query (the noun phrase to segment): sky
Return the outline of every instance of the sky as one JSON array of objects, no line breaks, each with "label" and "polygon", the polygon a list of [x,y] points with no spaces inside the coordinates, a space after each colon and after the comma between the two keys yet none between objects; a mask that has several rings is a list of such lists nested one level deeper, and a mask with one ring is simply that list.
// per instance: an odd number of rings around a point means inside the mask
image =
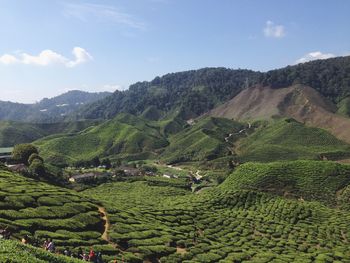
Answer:
[{"label": "sky", "polygon": [[245,68],[264,71],[304,62],[315,59],[323,59],[336,56],[350,55],[350,0],[292,0],[102,0],[0,0],[0,100],[27,103],[33,103],[45,97],[53,97],[69,90],[104,91],[124,90],[137,81],[147,81],[167,73],[209,67]]}]

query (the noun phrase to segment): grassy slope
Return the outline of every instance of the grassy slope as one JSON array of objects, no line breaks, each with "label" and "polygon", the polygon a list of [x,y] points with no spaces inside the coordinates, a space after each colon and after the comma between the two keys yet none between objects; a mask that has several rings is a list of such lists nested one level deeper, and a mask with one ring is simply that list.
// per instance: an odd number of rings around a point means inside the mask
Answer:
[{"label": "grassy slope", "polygon": [[40,138],[56,133],[71,133],[80,131],[90,126],[97,124],[97,121],[84,121],[68,123],[55,123],[41,124],[27,123],[8,121],[0,121],[0,147],[7,147],[14,146],[15,144],[31,142]]},{"label": "grassy slope", "polygon": [[[216,118],[208,117],[197,121],[199,122],[189,127],[170,138],[170,145],[167,147],[162,155],[162,159],[170,163],[176,162],[209,160],[229,154],[229,144],[225,142],[225,138],[230,133],[236,133],[244,127],[242,124],[221,118]],[[233,140],[234,136],[230,139]]]},{"label": "grassy slope", "polygon": [[255,163],[247,163],[240,166],[232,173],[220,187],[227,190],[238,190],[242,189],[262,191],[287,196],[292,196],[297,198],[301,197],[306,200],[316,200],[332,206],[339,205],[337,198],[337,192],[350,184],[350,165],[342,165],[337,163],[326,161],[293,161],[291,162]]},{"label": "grassy slope", "polygon": [[40,147],[41,154],[45,157],[59,156],[68,162],[73,162],[77,160],[87,160],[97,156],[123,155],[124,156],[128,155],[143,154],[150,155],[155,150],[166,146],[167,142],[160,133],[158,128],[152,127],[143,119],[127,114],[122,114],[111,120],[97,126],[85,130],[77,134],[52,136],[38,141],[35,144]]},{"label": "grassy slope", "polygon": [[[92,202],[90,198],[79,195],[75,192],[36,181],[2,169],[0,167],[0,227],[9,226],[15,238],[21,238],[27,234],[32,237],[38,238],[42,241],[45,237],[53,238],[58,249],[66,247],[76,250],[78,245],[87,249],[91,246],[97,247],[101,250],[114,251],[101,238],[103,230],[103,222],[99,213],[97,205]],[[118,254],[115,249],[113,254]]]},{"label": "grassy slope", "polygon": [[318,159],[322,155],[331,158],[341,157],[350,154],[350,146],[347,144],[339,140],[327,132],[321,129],[308,127],[292,119],[283,119],[268,125],[258,128],[256,132],[240,142],[238,149],[239,159],[242,161],[260,161],[264,162],[280,160],[313,159]]},{"label": "grassy slope", "polygon": [[350,228],[347,223],[350,218],[350,212],[332,209],[317,202],[301,202],[255,191],[233,190],[222,187],[197,194],[193,194],[177,187],[170,182],[167,186],[153,186],[146,182],[129,182],[105,184],[93,189],[87,190],[85,193],[103,202],[108,211],[112,227],[110,231],[110,238],[123,249],[126,258],[133,257],[134,262],[142,262],[142,260],[155,260],[161,258],[162,262],[269,262],[332,262],[336,260],[347,263],[350,259],[350,254],[348,250],[350,234]]}]

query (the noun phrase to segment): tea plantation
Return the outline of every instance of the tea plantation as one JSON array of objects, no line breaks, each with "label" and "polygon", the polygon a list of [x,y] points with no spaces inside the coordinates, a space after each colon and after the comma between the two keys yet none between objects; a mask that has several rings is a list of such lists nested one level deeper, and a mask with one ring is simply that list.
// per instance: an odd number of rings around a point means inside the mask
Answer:
[{"label": "tea plantation", "polygon": [[0,262],[23,263],[43,263],[47,262],[54,263],[78,263],[82,261],[70,258],[63,256],[57,255],[47,252],[42,249],[37,248],[20,244],[19,242],[7,240],[2,240],[0,243]]},{"label": "tea plantation", "polygon": [[100,251],[107,255],[116,255],[118,251],[101,238],[104,228],[104,222],[98,210],[97,204],[90,198],[79,195],[72,191],[42,183],[2,169],[0,167],[0,229],[8,226],[12,233],[14,238],[20,239],[27,235],[32,239],[37,239],[42,242],[45,238],[50,238],[54,239],[56,247],[61,252],[67,247],[74,251],[81,247],[86,250],[93,246]]},{"label": "tea plantation", "polygon": [[[350,211],[334,207],[333,190],[348,184],[346,177],[349,166],[339,166],[326,162],[319,170],[325,170],[324,174],[315,172],[311,181],[321,181],[314,188],[320,187],[317,193],[321,193],[320,189],[325,186],[322,182],[330,185],[326,192],[319,200],[310,197],[310,202],[300,199],[283,197],[270,193],[262,192],[258,189],[239,189],[235,181],[240,176],[244,179],[244,174],[239,171],[235,172],[219,187],[196,194],[179,187],[171,181],[166,185],[159,186],[146,181],[109,183],[84,192],[101,201],[107,210],[111,225],[108,237],[122,250],[127,262],[157,261],[166,262],[331,262],[350,262],[349,242],[350,238]],[[286,177],[299,182],[295,187],[299,191],[305,191],[302,178],[310,176],[300,170],[287,173]],[[307,166],[317,167],[316,163],[304,163],[291,163],[289,167],[304,166],[309,173],[311,168]],[[331,181],[324,181],[331,176],[337,176],[344,179],[338,185]],[[267,172],[260,177],[269,177]],[[247,176],[246,182],[253,181]],[[243,168],[249,170],[249,164]],[[325,201],[330,197],[330,202]]]}]

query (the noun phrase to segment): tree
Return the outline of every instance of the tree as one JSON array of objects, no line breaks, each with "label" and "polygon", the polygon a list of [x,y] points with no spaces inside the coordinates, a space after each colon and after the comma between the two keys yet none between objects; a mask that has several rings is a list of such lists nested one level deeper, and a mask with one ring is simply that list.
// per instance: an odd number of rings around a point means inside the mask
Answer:
[{"label": "tree", "polygon": [[38,154],[38,149],[34,146],[31,144],[19,144],[14,147],[12,154],[13,159],[19,162],[21,162],[27,165],[29,164],[28,160],[31,155],[35,153],[36,154]]},{"label": "tree", "polygon": [[32,153],[28,159],[28,163],[29,165],[32,164],[33,161],[37,159],[41,161],[42,162],[44,161],[43,158],[36,153],[33,153],[33,155]]},{"label": "tree", "polygon": [[90,162],[92,163],[90,164],[94,167],[97,167],[101,164],[99,159],[96,155],[96,157],[92,158]]},{"label": "tree", "polygon": [[41,176],[45,175],[45,167],[43,163],[40,159],[34,159],[30,165],[29,167],[29,171],[32,175]]}]

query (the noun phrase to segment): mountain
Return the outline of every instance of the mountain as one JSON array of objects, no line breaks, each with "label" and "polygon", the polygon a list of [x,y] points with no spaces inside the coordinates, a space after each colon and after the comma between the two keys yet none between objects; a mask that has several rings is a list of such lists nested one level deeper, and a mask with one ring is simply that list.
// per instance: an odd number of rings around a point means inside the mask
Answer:
[{"label": "mountain", "polygon": [[264,120],[282,117],[290,117],[308,125],[325,129],[335,136],[339,139],[344,141],[350,144],[350,119],[346,117],[336,114],[337,109],[336,105],[315,90],[309,87],[301,85],[292,85],[294,86],[278,89],[274,89],[270,87],[256,86],[244,90],[231,100],[210,111],[207,115],[218,117],[222,117],[244,121]]},{"label": "mountain", "polygon": [[153,107],[153,111],[163,112],[163,115],[174,114],[184,119],[195,117],[221,103],[231,98],[240,92],[243,88],[257,83],[262,73],[246,70],[234,70],[223,68],[206,68],[202,69],[168,74],[161,77],[157,77],[153,80],[149,82],[139,82],[130,86],[129,90],[116,92],[102,100],[81,108],[78,112],[73,114],[72,118],[77,119],[111,119],[119,113],[124,112],[138,115],[149,109],[149,107]]},{"label": "mountain", "polygon": [[9,121],[0,121],[0,147],[11,147],[17,144],[24,143],[29,143],[46,136],[59,133],[74,133],[85,129],[91,126],[97,125],[100,122],[96,121],[80,121],[72,122],[50,123],[29,123]]},{"label": "mountain", "polygon": [[30,122],[56,122],[64,119],[64,117],[80,108],[84,105],[98,100],[106,97],[112,93],[107,92],[91,93],[77,90],[73,90],[58,96],[50,99],[46,98],[37,103],[33,104],[25,104],[8,102],[0,101],[0,120],[6,120]]},{"label": "mountain", "polygon": [[317,91],[324,97],[336,104],[345,99],[350,97],[350,56],[308,62],[262,73],[248,70],[235,70],[224,68],[208,68],[168,74],[148,82],[139,82],[130,86],[129,90],[116,92],[102,100],[82,108],[72,115],[72,119],[110,119],[122,112],[138,115],[151,107],[154,112],[163,113],[160,117],[174,114],[186,120],[197,117],[234,97],[244,89],[258,84],[264,87],[275,89],[285,88],[298,84],[311,87]]}]

